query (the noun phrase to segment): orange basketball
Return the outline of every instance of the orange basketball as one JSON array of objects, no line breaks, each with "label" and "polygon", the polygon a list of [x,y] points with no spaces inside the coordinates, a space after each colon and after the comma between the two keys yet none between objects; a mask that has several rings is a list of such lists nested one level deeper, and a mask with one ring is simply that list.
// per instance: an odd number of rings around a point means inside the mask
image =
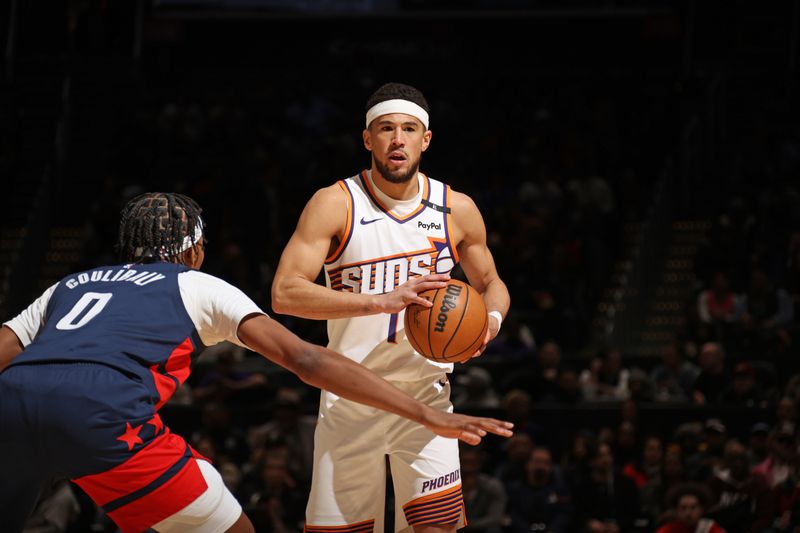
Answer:
[{"label": "orange basketball", "polygon": [[429,308],[416,304],[409,305],[405,311],[405,328],[406,334],[413,348],[422,355],[437,362],[461,362],[471,358],[482,344],[488,328],[488,317],[486,308],[482,298],[478,291],[468,284],[456,279],[450,279],[445,288],[425,290],[418,294],[432,302],[433,306]]}]

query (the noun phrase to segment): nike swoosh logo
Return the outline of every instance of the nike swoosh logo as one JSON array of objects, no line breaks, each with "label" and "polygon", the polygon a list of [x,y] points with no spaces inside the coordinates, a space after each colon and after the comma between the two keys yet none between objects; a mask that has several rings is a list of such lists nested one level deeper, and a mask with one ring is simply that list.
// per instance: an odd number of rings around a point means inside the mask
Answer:
[{"label": "nike swoosh logo", "polygon": [[360,219],[360,224],[365,225],[367,225],[377,221],[382,220],[382,217],[370,220],[364,220],[366,219],[362,217],[361,221]]}]

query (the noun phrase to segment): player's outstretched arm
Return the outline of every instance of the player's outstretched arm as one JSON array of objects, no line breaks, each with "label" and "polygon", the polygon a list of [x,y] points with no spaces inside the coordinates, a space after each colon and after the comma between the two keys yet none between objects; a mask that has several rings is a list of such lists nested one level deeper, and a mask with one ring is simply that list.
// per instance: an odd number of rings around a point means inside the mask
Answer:
[{"label": "player's outstretched arm", "polygon": [[335,291],[315,283],[328,255],[333,252],[332,243],[337,244],[345,237],[349,198],[338,184],[317,191],[305,207],[295,231],[283,252],[272,284],[272,307],[274,312],[313,319],[330,319],[398,312],[411,303],[419,303],[426,306],[431,305],[428,301],[418,297],[417,293],[433,288],[445,287],[446,275],[429,275],[412,279],[391,293],[377,295]]},{"label": "player's outstretched arm", "polygon": [[280,324],[265,315],[253,314],[243,319],[238,328],[239,339],[252,349],[294,373],[305,382],[313,386],[327,390],[344,398],[394,413],[424,425],[439,435],[458,439],[475,446],[488,432],[506,437],[511,436],[512,424],[488,418],[481,418],[452,414],[438,411],[414,399],[364,367],[335,352],[302,340]]},{"label": "player's outstretched arm", "polygon": [[23,350],[22,343],[13,330],[6,326],[2,326],[0,329],[0,373],[11,362],[13,358],[20,354]]}]

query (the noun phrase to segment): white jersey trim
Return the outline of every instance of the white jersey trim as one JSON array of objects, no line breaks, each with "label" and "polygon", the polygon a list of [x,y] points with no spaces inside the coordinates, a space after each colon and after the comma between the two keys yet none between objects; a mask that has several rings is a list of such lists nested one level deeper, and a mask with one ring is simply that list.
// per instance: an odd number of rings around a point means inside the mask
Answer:
[{"label": "white jersey trim", "polygon": [[187,312],[193,323],[204,345],[211,346],[226,340],[249,349],[238,337],[238,326],[245,317],[252,314],[267,314],[239,289],[221,279],[199,271],[191,270],[178,274],[178,281],[181,297]]},{"label": "white jersey trim", "polygon": [[53,293],[59,284],[58,282],[50,286],[50,287],[24,310],[15,317],[3,324],[11,329],[16,335],[20,341],[23,347],[27,347],[33,340],[42,328],[44,326],[48,304]]}]

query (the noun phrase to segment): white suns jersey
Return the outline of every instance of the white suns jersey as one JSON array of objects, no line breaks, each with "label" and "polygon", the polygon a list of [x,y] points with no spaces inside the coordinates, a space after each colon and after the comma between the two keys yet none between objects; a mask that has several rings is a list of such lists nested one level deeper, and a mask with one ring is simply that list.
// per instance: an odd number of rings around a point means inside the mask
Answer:
[{"label": "white suns jersey", "polygon": [[[373,294],[388,293],[412,277],[433,273],[449,273],[458,261],[456,249],[450,237],[451,216],[449,204],[451,191],[448,186],[420,173],[421,199],[418,206],[403,216],[389,209],[380,198],[366,172],[338,182],[348,196],[348,216],[345,235],[338,248],[325,262],[326,285],[333,290]],[[329,348],[343,354],[387,379],[395,381],[417,381],[452,371],[452,364],[433,362],[415,352],[407,339],[404,329],[404,311],[397,313],[328,320]]]}]

